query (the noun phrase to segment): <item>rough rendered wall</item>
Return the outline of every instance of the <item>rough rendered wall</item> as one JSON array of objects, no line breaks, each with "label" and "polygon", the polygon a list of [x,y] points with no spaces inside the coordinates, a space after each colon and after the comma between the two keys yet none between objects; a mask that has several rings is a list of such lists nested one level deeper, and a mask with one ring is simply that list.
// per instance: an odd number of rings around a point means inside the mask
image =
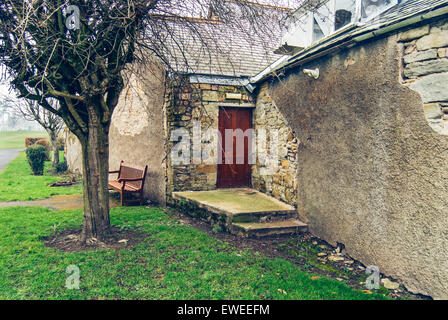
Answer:
[{"label": "rough rendered wall", "polygon": [[165,147],[166,139],[164,103],[165,85],[165,71],[160,65],[155,64],[147,68],[140,66],[134,70],[133,74],[129,80],[130,84],[124,89],[113,115],[109,136],[110,140],[110,167],[112,171],[118,169],[121,160],[139,166],[148,165],[148,172],[145,182],[145,198],[158,203],[165,204],[166,166]]},{"label": "rough rendered wall", "polygon": [[[137,166],[143,166],[148,165],[148,172],[145,183],[144,194],[145,198],[165,205],[166,166],[164,149],[166,140],[164,98],[165,89],[164,84],[164,70],[156,64],[149,68],[139,67],[135,69],[120,97],[119,103],[113,113],[109,136],[110,142],[109,162],[110,170],[117,170],[121,160]],[[82,172],[81,148],[79,142],[75,136],[71,134],[67,140],[67,159],[70,170]],[[116,178],[116,175],[111,175],[111,179]]]},{"label": "rough rendered wall", "polygon": [[385,38],[342,51],[331,57],[325,57],[302,66],[306,68],[320,68],[320,78],[316,80],[305,75],[300,69],[296,69],[280,83],[273,84],[272,94],[277,106],[285,116],[301,142],[298,157],[298,209],[300,217],[309,223],[312,232],[332,243],[344,243],[348,254],[368,265],[377,265],[382,273],[401,280],[410,290],[438,298],[448,298],[448,137],[436,133],[429,125],[425,117],[422,98],[419,94],[402,84],[401,73],[403,46],[398,43],[398,35]]},{"label": "rough rendered wall", "polygon": [[75,135],[68,130],[66,127],[64,132],[66,149],[65,150],[65,157],[69,170],[75,173],[82,174],[82,152],[81,145],[79,141]]}]

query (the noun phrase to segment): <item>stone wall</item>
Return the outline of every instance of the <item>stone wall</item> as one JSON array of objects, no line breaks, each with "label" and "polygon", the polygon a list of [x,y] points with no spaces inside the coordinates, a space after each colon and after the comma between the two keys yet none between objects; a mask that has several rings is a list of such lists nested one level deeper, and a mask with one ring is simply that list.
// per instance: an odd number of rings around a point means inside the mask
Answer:
[{"label": "stone wall", "polygon": [[[249,93],[242,87],[236,86],[204,84],[189,83],[188,79],[178,79],[170,84],[165,99],[167,114],[168,141],[166,153],[169,155],[173,147],[178,141],[171,141],[173,131],[180,128],[184,128],[188,130],[191,139],[193,132],[193,126],[195,122],[200,123],[201,133],[201,150],[208,149],[212,150],[210,155],[215,156],[218,149],[218,144],[217,137],[211,136],[205,137],[204,133],[209,129],[218,131],[218,127],[219,105],[238,105],[251,103],[252,99]],[[217,179],[217,165],[215,160],[208,163],[202,163],[194,164],[192,158],[189,164],[175,165],[168,158],[168,173],[167,194],[168,198],[173,191],[186,191],[211,190],[216,189]],[[193,155],[193,144],[191,147],[191,155]]]},{"label": "stone wall", "polygon": [[278,153],[278,159],[276,164],[269,162],[261,162],[259,157],[256,165],[252,166],[252,182],[253,188],[270,195],[275,198],[294,206],[297,206],[297,190],[298,186],[297,173],[297,163],[298,141],[294,136],[291,128],[287,121],[281,113],[270,96],[267,82],[261,88],[257,96],[256,106],[253,119],[255,128],[258,133],[260,129],[265,129],[267,136],[266,142],[261,139],[257,139],[257,150],[267,150],[267,154],[271,154],[270,144],[274,131],[278,131],[278,144],[275,145]]},{"label": "stone wall", "polygon": [[[109,136],[110,147],[109,156],[109,164],[110,170],[118,170],[121,161],[138,166],[148,165],[148,173],[145,181],[144,198],[161,204],[165,204],[166,176],[165,150],[166,136],[166,128],[164,104],[165,82],[165,71],[157,62],[149,67],[136,66],[127,79],[127,84],[120,97],[119,103],[113,113]],[[82,160],[81,147],[77,137],[67,132],[66,139],[67,150],[66,155],[68,166],[71,171],[82,173]],[[111,179],[116,178],[116,175],[111,175]]]},{"label": "stone wall", "polygon": [[[428,124],[424,111],[424,104],[446,101],[443,96],[435,101],[427,100],[427,90],[419,89],[422,82],[432,80],[435,88],[440,88],[440,92],[448,92],[448,81],[443,81],[444,73],[420,75],[406,71],[407,86],[403,84],[403,43],[414,41],[395,34],[384,38],[378,38],[315,60],[289,71],[281,82],[273,80],[271,92],[276,105],[288,121],[300,141],[298,157],[298,212],[301,219],[308,223],[313,233],[335,245],[339,242],[344,244],[347,254],[368,265],[377,265],[382,273],[399,280],[411,291],[439,298],[448,298],[448,196],[448,138],[434,131]],[[447,39],[441,27],[439,34],[424,34],[415,43],[417,50],[425,51],[435,48],[423,44],[430,39],[443,49]],[[301,68],[320,68],[320,77],[316,80],[304,74]],[[418,80],[410,84],[411,76]]]},{"label": "stone wall", "polygon": [[448,24],[445,20],[403,32],[399,36],[399,41],[404,45],[403,68],[403,79],[404,83],[414,90],[421,94],[424,104],[425,115],[431,127],[437,132],[444,135],[448,135],[448,91],[445,84],[448,83]]},{"label": "stone wall", "polygon": [[[166,96],[168,131],[168,137],[171,138],[173,131],[180,128],[186,128],[192,137],[194,121],[199,122],[202,136],[208,129],[218,130],[219,106],[235,107],[240,106],[250,106],[253,110],[253,127],[256,133],[261,129],[265,129],[268,139],[274,130],[278,130],[278,152],[279,158],[274,171],[269,163],[261,163],[258,158],[257,164],[252,166],[251,173],[252,187],[292,205],[296,205],[297,191],[297,143],[287,122],[278,110],[267,92],[267,86],[263,87],[255,105],[252,97],[244,87],[224,85],[200,84],[191,84],[184,79],[172,84]],[[168,198],[172,191],[185,191],[212,190],[217,188],[217,166],[216,162],[212,164],[203,163],[197,164],[192,163],[193,158],[189,164],[174,165],[168,160],[168,173],[167,194]],[[201,138],[201,150],[207,149],[212,150],[213,157],[218,149],[217,137],[212,136],[206,137]],[[173,147],[178,141],[168,141],[166,153],[169,154]],[[269,153],[270,140],[262,146],[268,146]],[[189,153],[193,156],[193,145]],[[257,139],[259,145],[262,143]]]}]

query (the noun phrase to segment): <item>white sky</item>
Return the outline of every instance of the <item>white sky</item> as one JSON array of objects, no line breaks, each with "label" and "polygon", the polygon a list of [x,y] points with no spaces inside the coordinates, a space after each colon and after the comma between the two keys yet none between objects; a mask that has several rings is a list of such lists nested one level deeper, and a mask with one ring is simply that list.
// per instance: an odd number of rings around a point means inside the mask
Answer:
[{"label": "white sky", "polygon": [[5,96],[10,95],[9,92],[9,84],[1,83],[0,84],[0,96]]}]

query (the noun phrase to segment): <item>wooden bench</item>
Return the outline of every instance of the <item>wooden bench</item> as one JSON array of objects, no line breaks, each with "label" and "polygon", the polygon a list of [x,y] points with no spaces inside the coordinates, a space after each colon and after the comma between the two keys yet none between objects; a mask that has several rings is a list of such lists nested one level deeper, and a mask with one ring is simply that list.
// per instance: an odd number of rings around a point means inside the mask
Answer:
[{"label": "wooden bench", "polygon": [[[119,170],[115,171],[111,171],[108,173],[113,174],[117,173],[118,176],[116,180],[109,180],[109,189],[118,191],[120,193],[121,205],[124,206],[126,202],[138,202],[143,206],[143,192],[144,184],[148,166],[142,167],[138,167],[129,165],[124,163],[124,161],[121,161]],[[125,200],[125,194],[139,194],[139,199],[135,200]]]}]

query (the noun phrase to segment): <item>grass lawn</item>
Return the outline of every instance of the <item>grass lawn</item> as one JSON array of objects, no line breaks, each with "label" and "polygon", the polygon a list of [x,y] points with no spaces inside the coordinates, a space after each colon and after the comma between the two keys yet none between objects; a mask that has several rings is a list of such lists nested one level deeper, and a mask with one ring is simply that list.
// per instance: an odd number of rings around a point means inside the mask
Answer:
[{"label": "grass lawn", "polygon": [[[366,294],[352,289],[337,280],[316,277],[301,270],[299,266],[282,259],[269,259],[260,254],[239,250],[198,230],[183,225],[171,218],[160,208],[114,208],[111,212],[112,225],[139,230],[146,235],[143,242],[131,249],[109,250],[69,253],[45,246],[41,239],[68,228],[80,228],[82,221],[82,211],[52,211],[42,208],[0,208],[0,295],[0,299],[378,299],[383,297],[376,294]],[[77,265],[80,270],[80,290],[65,289],[67,275],[65,271],[68,265]]]},{"label": "grass lawn", "polygon": [[[112,208],[111,221],[113,226],[132,230],[144,234],[143,241],[131,248],[76,252],[65,252],[46,246],[42,240],[70,228],[80,228],[82,224],[82,210],[69,210],[53,211],[49,209],[36,207],[9,207],[0,209],[0,299],[386,299],[382,294],[369,294],[356,290],[337,280],[315,275],[290,261],[277,258],[273,259],[256,252],[239,249],[204,232],[183,224],[164,208],[130,207]],[[47,175],[40,177],[32,176],[23,151],[0,175],[0,200],[11,200],[44,198],[57,193],[81,192],[80,186],[72,188],[51,188],[47,185],[62,178]],[[66,268],[74,264],[80,268],[80,290],[70,290],[65,287],[67,277]]]},{"label": "grass lawn", "polygon": [[46,162],[46,168],[43,176],[33,176],[29,165],[26,159],[25,152],[20,152],[18,157],[11,162],[0,174],[0,201],[31,200],[47,198],[53,195],[66,194],[73,194],[82,193],[82,187],[80,184],[72,187],[63,187],[55,188],[48,186],[51,184],[63,180],[63,177],[53,175],[48,171],[51,167],[51,162]]},{"label": "grass lawn", "polygon": [[29,137],[32,138],[40,137],[48,139],[48,134],[44,131],[0,131],[0,149],[14,149],[25,148],[25,138]]}]

